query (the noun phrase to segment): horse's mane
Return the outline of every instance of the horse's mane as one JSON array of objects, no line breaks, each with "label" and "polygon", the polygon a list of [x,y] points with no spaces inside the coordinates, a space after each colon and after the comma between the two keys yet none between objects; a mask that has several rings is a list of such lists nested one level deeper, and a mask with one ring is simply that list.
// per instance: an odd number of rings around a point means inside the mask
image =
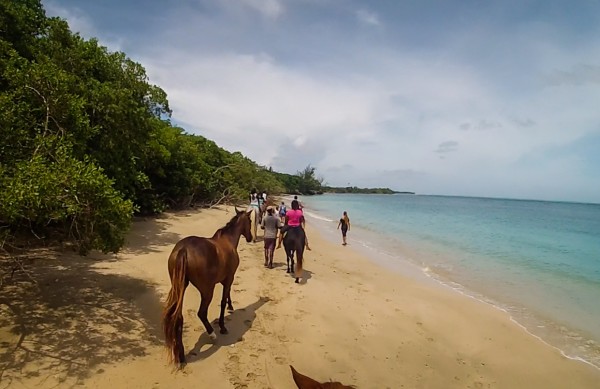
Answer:
[{"label": "horse's mane", "polygon": [[237,222],[238,218],[241,214],[237,214],[232,217],[232,218],[225,226],[217,230],[213,236],[213,238],[217,238],[221,236],[226,232],[233,228]]}]

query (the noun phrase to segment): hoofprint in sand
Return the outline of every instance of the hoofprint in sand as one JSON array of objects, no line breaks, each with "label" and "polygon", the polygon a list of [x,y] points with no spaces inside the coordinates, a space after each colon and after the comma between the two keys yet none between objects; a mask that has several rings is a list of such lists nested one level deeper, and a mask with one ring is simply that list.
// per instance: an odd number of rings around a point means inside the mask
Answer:
[{"label": "hoofprint in sand", "polygon": [[[106,389],[129,388],[295,388],[288,365],[321,382],[331,379],[364,388],[598,388],[600,372],[589,365],[563,357],[558,351],[527,334],[503,312],[438,285],[428,284],[381,268],[350,249],[322,239],[308,224],[307,230],[313,250],[305,253],[304,275],[307,283],[298,285],[285,271],[285,255],[281,249],[275,252],[275,269],[265,269],[262,242],[248,244],[242,239],[239,244],[240,265],[231,292],[235,311],[225,316],[229,333],[211,341],[197,316],[200,295],[192,287],[187,290],[184,303],[184,340],[188,365],[180,372],[168,365],[160,325],[161,307],[170,287],[166,261],[176,241],[188,235],[210,236],[233,216],[233,208],[183,212],[135,222],[123,252],[115,256],[94,254],[84,258],[69,254],[40,253],[28,267],[39,282],[34,288],[24,279],[14,287],[4,285],[0,291],[0,388],[20,388],[81,387]],[[207,317],[215,324],[219,314],[219,297],[214,298]],[[220,285],[214,295],[220,297]]]}]

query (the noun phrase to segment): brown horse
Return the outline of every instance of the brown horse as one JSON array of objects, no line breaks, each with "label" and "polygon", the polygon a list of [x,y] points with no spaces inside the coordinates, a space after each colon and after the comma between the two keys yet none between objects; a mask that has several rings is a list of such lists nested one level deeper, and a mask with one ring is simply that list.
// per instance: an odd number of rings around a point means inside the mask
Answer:
[{"label": "brown horse", "polygon": [[224,323],[224,312],[226,304],[229,310],[234,310],[231,303],[230,290],[239,262],[237,250],[240,236],[244,236],[248,242],[252,242],[252,235],[250,229],[250,213],[236,210],[236,215],[222,228],[216,231],[212,238],[189,236],[179,241],[173,249],[168,261],[168,269],[172,285],[163,311],[162,322],[165,338],[166,346],[170,351],[170,361],[181,367],[186,363],[182,338],[183,324],[182,308],[185,290],[190,282],[200,291],[201,299],[198,316],[204,325],[208,334],[212,339],[216,339],[216,335],[207,317],[208,308],[211,302],[216,284],[220,282],[223,286],[219,323],[221,335],[227,333]]},{"label": "brown horse", "polygon": [[352,389],[355,387],[344,385],[339,382],[331,382],[321,383],[309,377],[303,375],[298,372],[290,365],[292,371],[292,375],[298,389]]},{"label": "brown horse", "polygon": [[[287,267],[287,273],[294,272],[295,282],[298,283],[303,274],[303,255],[305,246],[306,238],[305,232],[303,228],[299,226],[300,227],[293,227],[288,229],[283,239],[283,243],[286,255]],[[294,255],[296,255],[296,267],[294,270]]]}]

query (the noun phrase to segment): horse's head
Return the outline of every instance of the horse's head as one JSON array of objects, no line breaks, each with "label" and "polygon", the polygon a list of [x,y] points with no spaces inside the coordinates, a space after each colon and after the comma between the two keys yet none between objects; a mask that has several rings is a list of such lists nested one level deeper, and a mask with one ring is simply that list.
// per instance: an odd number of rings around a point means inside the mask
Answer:
[{"label": "horse's head", "polygon": [[298,372],[290,365],[291,370],[294,381],[299,389],[353,389],[353,387],[351,386],[344,385],[339,382],[331,382],[321,383],[309,377],[303,375]]},{"label": "horse's head", "polygon": [[235,207],[238,223],[241,227],[241,233],[246,239],[248,243],[252,242],[253,238],[251,230],[251,214],[252,210],[247,211],[241,210],[241,211],[236,208]]}]

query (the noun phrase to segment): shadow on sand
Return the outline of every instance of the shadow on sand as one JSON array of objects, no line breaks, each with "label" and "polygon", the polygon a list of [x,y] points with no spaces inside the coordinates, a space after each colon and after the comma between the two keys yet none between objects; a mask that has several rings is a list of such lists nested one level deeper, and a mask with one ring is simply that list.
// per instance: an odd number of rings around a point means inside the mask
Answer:
[{"label": "shadow on sand", "polygon": [[[4,282],[0,287],[0,369],[0,389],[22,380],[31,380],[40,382],[51,376],[61,382],[60,388],[80,384],[83,379],[97,372],[100,364],[110,363],[145,355],[150,347],[162,344],[160,328],[161,301],[153,286],[145,281],[118,274],[102,274],[93,265],[99,263],[89,257],[80,257],[71,253],[59,253],[42,250],[30,252],[23,264],[36,283],[20,271],[4,278]],[[97,259],[105,256],[91,256]]]},{"label": "shadow on sand", "polygon": [[256,316],[256,311],[266,303],[271,300],[267,297],[260,297],[257,301],[244,308],[239,308],[225,316],[225,325],[228,330],[229,334],[219,334],[218,319],[211,323],[217,334],[217,339],[213,341],[205,331],[201,334],[193,348],[187,353],[186,358],[188,363],[204,359],[212,355],[223,346],[228,346],[243,341],[243,335],[251,328]]},{"label": "shadow on sand", "polygon": [[[310,270],[303,269],[303,274],[301,278],[300,279],[299,284],[304,285],[302,284],[306,284],[308,280],[312,278],[312,276],[313,272],[309,271]],[[293,279],[295,279],[295,277],[293,273],[290,273],[290,277]]]},{"label": "shadow on sand", "polygon": [[[156,252],[160,252],[161,247],[173,245],[183,237],[178,234],[166,231],[170,224],[166,219],[170,216],[164,215],[152,219],[150,224],[147,220],[143,218],[134,219],[131,229],[128,235],[127,244],[123,251],[126,253],[131,253],[139,255]],[[189,216],[186,214],[178,214],[178,216]]]}]

